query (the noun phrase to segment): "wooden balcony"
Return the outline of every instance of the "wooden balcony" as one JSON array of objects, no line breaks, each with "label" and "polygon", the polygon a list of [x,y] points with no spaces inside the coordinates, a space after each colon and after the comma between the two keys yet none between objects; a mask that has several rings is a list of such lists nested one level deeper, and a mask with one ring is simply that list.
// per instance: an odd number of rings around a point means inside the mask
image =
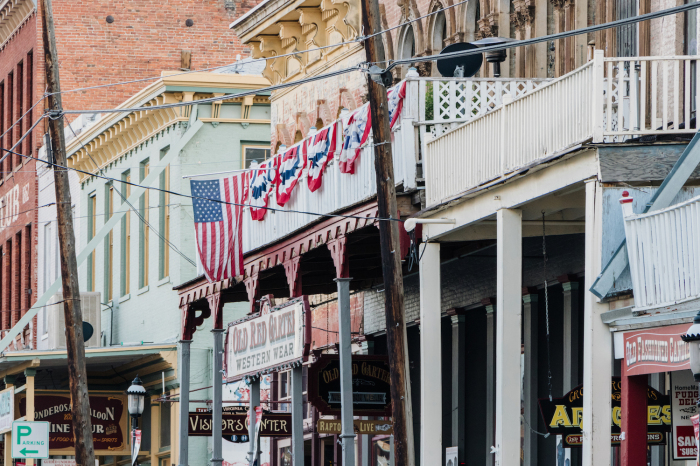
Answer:
[{"label": "wooden balcony", "polygon": [[460,196],[480,186],[500,182],[585,144],[639,142],[698,131],[695,112],[698,95],[695,89],[695,72],[698,56],[605,58],[600,50],[595,52],[594,59],[576,70],[555,80],[533,83],[528,92],[503,94],[500,104],[492,104],[474,118],[445,131],[435,131],[424,140],[422,165],[426,188],[426,205],[430,207]]},{"label": "wooden balcony", "polygon": [[700,196],[658,211],[637,215],[633,214],[631,202],[623,204],[626,241],[635,301],[634,312],[645,313],[654,310],[681,310],[691,305],[693,312],[697,307],[697,301],[700,297]]}]

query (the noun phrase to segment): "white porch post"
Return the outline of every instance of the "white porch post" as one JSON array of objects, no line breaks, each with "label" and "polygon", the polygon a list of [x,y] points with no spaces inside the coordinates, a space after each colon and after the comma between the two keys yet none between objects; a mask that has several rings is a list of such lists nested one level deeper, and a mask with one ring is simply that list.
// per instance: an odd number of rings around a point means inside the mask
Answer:
[{"label": "white porch post", "polygon": [[442,391],[436,388],[442,381],[441,366],[441,285],[440,262],[440,243],[425,243],[420,265],[420,363],[421,395],[420,456],[422,465],[433,465],[442,463]]},{"label": "white porch post", "polygon": [[589,290],[601,270],[602,236],[602,188],[596,180],[590,180],[586,184],[585,251],[585,279],[586,287],[584,300],[583,383],[585,396],[583,398],[583,444],[582,448],[583,466],[610,466],[611,405],[612,347],[612,338],[608,327],[602,322],[600,314],[606,310]]},{"label": "white porch post", "polygon": [[510,209],[502,209],[497,212],[497,244],[496,351],[496,432],[495,436],[496,466],[520,466],[520,376],[522,277],[522,211]]}]

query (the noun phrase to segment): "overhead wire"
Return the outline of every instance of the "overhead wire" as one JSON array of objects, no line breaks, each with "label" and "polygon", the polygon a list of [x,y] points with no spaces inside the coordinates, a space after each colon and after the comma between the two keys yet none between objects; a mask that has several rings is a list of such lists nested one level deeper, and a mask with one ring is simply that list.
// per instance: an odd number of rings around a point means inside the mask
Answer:
[{"label": "overhead wire", "polygon": [[[384,71],[389,71],[399,65],[439,60],[465,56],[486,53],[531,45],[543,42],[547,42],[617,27],[629,25],[662,17],[685,12],[695,9],[700,8],[700,2],[694,2],[679,6],[600,24],[572,30],[529,39],[515,40],[495,45],[479,47],[475,49],[451,52],[420,57],[415,57],[396,60],[387,60],[367,63],[369,64],[391,63]],[[619,57],[620,61],[625,61],[628,57]]]},{"label": "overhead wire", "polygon": [[39,103],[43,101],[46,96],[46,94],[45,94],[38,100],[18,119],[1,135],[0,136],[0,140],[3,140],[4,136],[7,134],[29,114]]},{"label": "overhead wire", "polygon": [[[182,252],[172,243],[153,227],[137,209],[133,206],[119,189],[116,189],[117,194],[122,198],[123,203],[127,204],[144,225],[151,229],[161,241],[193,266],[198,267],[195,261],[191,259]],[[85,151],[95,166],[99,167],[99,166],[94,159],[81,140],[75,132],[70,124],[68,125],[77,141]],[[98,172],[102,174],[104,173],[104,168],[97,168]]]},{"label": "overhead wire", "polygon": [[185,102],[139,107],[84,110],[62,110],[62,114],[121,113],[140,112],[210,103],[272,91],[305,84],[356,71],[368,72],[369,65],[384,63],[389,63],[386,69],[381,71],[389,71],[399,65],[439,60],[485,53],[530,45],[542,42],[547,42],[606,29],[623,26],[692,10],[700,7],[700,2],[694,2],[683,5],[645,14],[601,24],[559,33],[529,39],[517,40],[490,46],[486,46],[468,50],[452,52],[421,57],[413,57],[405,59],[360,63],[359,65],[316,76],[312,76],[296,81],[274,85],[263,88]]},{"label": "overhead wire", "polygon": [[[184,194],[173,191],[155,187],[142,185],[124,180],[117,179],[93,173],[72,167],[68,167],[44,160],[36,157],[23,154],[0,147],[0,150],[8,152],[52,166],[64,170],[71,170],[98,178],[150,190],[167,193],[173,195],[193,199],[197,199],[227,205],[243,207],[249,207],[249,205],[242,203],[228,202],[223,200],[207,198],[206,197]],[[255,208],[284,213],[296,213],[321,217],[338,218],[348,218],[364,220],[391,221],[403,222],[403,219],[390,217],[386,218],[380,217],[368,217],[356,215],[348,215],[325,213],[310,212],[306,211],[282,209],[261,206]]]},{"label": "overhead wire", "polygon": [[[167,75],[168,78],[172,77],[233,67],[239,65],[248,65],[254,63],[270,60],[274,60],[291,56],[296,56],[307,53],[315,52],[331,48],[358,43],[370,38],[386,33],[398,28],[440,13],[466,3],[471,0],[463,0],[455,4],[439,9],[420,17],[406,21],[390,28],[365,36],[359,36],[353,40],[317,47],[311,49],[299,50],[293,52],[267,57],[262,57],[245,61],[239,61],[229,64],[216,66],[197,70],[190,70]],[[73,89],[47,94],[48,95],[71,93],[102,88],[155,80],[163,78],[163,75],[118,82]]]}]

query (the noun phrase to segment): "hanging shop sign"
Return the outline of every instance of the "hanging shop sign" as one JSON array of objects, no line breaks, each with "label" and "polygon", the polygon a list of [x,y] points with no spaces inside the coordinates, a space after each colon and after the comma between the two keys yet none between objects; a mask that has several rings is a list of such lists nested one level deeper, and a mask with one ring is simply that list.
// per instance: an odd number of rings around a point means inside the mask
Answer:
[{"label": "hanging shop sign", "polygon": [[[353,375],[352,382],[353,390],[354,414],[358,416],[391,416],[390,370],[387,357],[370,355],[352,355],[352,367]],[[321,355],[319,359],[309,367],[308,376],[308,399],[323,415],[341,415],[340,376],[340,361],[338,355]]]},{"label": "hanging shop sign", "polygon": [[[291,436],[291,413],[286,413],[263,411],[260,421],[260,437],[286,437]],[[241,411],[231,411],[222,413],[222,437],[226,438],[235,435],[248,435],[248,420],[247,411],[244,407]],[[212,437],[212,416],[211,412],[189,412],[188,436]]]},{"label": "hanging shop sign", "polygon": [[670,392],[672,413],[672,431],[671,441],[673,456],[674,460],[696,459],[697,455],[697,447],[695,439],[692,417],[697,414],[698,387],[690,370],[684,371],[671,372],[671,388]]},{"label": "hanging shop sign", "polygon": [[275,307],[267,311],[265,306],[261,306],[262,310],[251,318],[229,323],[227,331],[224,364],[226,382],[238,381],[247,376],[257,376],[269,372],[283,369],[307,360],[311,339],[311,316],[307,297],[303,296],[289,301],[283,305]]},{"label": "hanging shop sign", "polygon": [[[125,437],[127,431],[127,404],[126,395],[119,393],[90,393],[89,398],[94,448],[97,454],[114,454],[121,451],[126,455],[131,453]],[[71,399],[69,392],[44,392],[36,390],[34,400],[34,420],[49,422],[49,447],[52,455],[67,454],[73,455],[74,445],[72,426]],[[19,405],[21,417],[26,415],[26,397],[21,397]]]},{"label": "hanging shop sign", "polygon": [[[366,434],[369,435],[389,435],[393,434],[393,424],[391,421],[369,420],[356,420],[353,421],[355,434],[360,435]],[[322,434],[340,435],[342,432],[342,425],[340,419],[319,419],[317,422],[317,433]]]},{"label": "hanging shop sign", "polygon": [[14,387],[10,387],[0,392],[0,434],[11,430],[14,419]]},{"label": "hanging shop sign", "polygon": [[629,376],[682,370],[690,368],[690,349],[689,344],[681,340],[680,335],[687,332],[688,324],[675,325],[635,331],[623,332],[623,338],[624,355],[622,367],[623,373]]},{"label": "hanging shop sign", "polygon": [[[554,435],[562,435],[564,446],[568,448],[582,446],[583,397],[585,393],[581,384],[560,398],[554,398],[551,402],[548,397],[539,399],[540,410],[547,432]],[[648,386],[647,395],[647,443],[657,445],[666,444],[666,435],[671,429],[671,409],[669,397]],[[611,445],[620,445],[621,421],[621,381],[619,377],[613,377],[611,384],[611,396],[612,402],[611,411]]]}]

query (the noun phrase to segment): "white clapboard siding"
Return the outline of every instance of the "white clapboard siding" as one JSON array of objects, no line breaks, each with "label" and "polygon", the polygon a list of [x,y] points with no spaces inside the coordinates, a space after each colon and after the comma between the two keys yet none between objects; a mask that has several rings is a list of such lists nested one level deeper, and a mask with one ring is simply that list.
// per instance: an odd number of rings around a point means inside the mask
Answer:
[{"label": "white clapboard siding", "polygon": [[625,216],[625,230],[635,302],[635,311],[640,311],[677,304],[700,298],[700,196],[678,204],[652,213]]}]

